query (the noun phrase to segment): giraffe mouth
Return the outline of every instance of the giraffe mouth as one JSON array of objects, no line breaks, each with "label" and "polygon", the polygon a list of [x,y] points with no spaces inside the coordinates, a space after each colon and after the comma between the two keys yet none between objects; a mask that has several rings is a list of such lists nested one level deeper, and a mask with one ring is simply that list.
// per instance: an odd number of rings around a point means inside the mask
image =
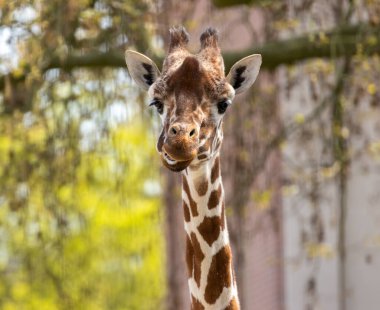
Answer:
[{"label": "giraffe mouth", "polygon": [[161,159],[165,167],[166,167],[172,171],[179,172],[187,168],[190,164],[193,161],[194,157],[184,160],[180,160],[172,157],[174,156],[172,155],[166,151],[164,147],[162,149],[161,155]]},{"label": "giraffe mouth", "polygon": [[164,157],[169,163],[174,164],[178,161],[174,160],[172,157],[171,158],[167,152],[164,152]]}]

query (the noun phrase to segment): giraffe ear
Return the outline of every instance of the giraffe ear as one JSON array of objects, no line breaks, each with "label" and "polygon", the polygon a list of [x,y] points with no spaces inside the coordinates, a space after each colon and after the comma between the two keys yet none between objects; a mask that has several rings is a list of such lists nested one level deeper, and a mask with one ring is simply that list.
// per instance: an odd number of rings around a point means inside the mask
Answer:
[{"label": "giraffe ear", "polygon": [[151,59],[144,55],[134,51],[128,50],[125,53],[125,58],[128,69],[130,74],[133,79],[138,85],[138,86],[144,90],[148,90],[149,88],[155,81],[159,76],[160,72],[155,63]]},{"label": "giraffe ear", "polygon": [[255,54],[246,57],[240,60],[233,65],[226,79],[228,83],[232,85],[235,90],[236,94],[242,93],[251,87],[255,81],[259,72],[262,61],[262,58],[260,54]]}]

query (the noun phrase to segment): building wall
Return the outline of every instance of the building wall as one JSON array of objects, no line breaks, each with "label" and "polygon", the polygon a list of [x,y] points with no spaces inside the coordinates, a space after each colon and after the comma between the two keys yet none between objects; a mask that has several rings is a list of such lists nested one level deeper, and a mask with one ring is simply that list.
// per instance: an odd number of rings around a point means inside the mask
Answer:
[{"label": "building wall", "polygon": [[380,304],[380,189],[380,151],[375,151],[374,145],[380,142],[380,109],[376,106],[371,106],[368,98],[364,97],[355,109],[355,123],[361,125],[361,130],[353,133],[352,139],[353,157],[350,170],[351,174],[348,183],[348,191],[347,236],[347,292],[348,310],[364,309],[373,310],[378,309]]},{"label": "building wall", "polygon": [[[337,251],[337,235],[339,216],[339,193],[337,184],[334,178],[336,171],[330,166],[323,139],[324,133],[330,129],[330,116],[327,110],[322,116],[322,121],[305,125],[305,129],[293,135],[283,149],[285,186],[283,191],[284,211],[285,299],[286,309],[298,310],[305,309],[315,309],[332,310],[339,309],[339,291],[338,270],[340,262]],[[380,112],[378,108],[369,104],[369,97],[363,96],[356,107],[350,106],[350,131],[349,145],[352,150],[347,186],[346,255],[346,290],[345,294],[347,310],[370,309],[377,309],[380,302],[379,286],[380,272],[380,160],[371,151],[373,143],[380,140]],[[304,69],[302,65],[296,68],[295,76],[303,77],[289,91],[288,85],[289,79],[284,69],[279,71],[280,89],[280,100],[282,107],[282,117],[285,122],[310,113],[316,104],[312,97],[309,79],[304,76]],[[328,90],[320,90],[327,94]]]}]

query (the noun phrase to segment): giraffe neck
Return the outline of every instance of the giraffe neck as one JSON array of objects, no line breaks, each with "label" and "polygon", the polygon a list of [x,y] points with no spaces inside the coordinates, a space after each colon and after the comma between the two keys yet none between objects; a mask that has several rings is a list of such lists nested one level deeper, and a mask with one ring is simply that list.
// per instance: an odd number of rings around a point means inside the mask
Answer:
[{"label": "giraffe neck", "polygon": [[191,297],[192,309],[213,309],[217,310],[230,309],[240,309],[237,294],[237,290],[233,270],[232,257],[224,209],[224,193],[220,169],[219,153],[212,158],[195,169],[191,167],[186,169],[183,175],[183,189],[182,193],[185,223],[185,230],[187,234],[186,251],[186,258],[188,270],[188,280]]}]

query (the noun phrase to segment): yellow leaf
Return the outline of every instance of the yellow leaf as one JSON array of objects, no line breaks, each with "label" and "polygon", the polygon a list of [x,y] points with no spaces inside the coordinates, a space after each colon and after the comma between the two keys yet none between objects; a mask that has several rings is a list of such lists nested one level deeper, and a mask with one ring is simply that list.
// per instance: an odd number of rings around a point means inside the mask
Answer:
[{"label": "yellow leaf", "polygon": [[24,72],[23,68],[19,67],[15,69],[12,72],[13,77],[16,78],[16,79],[21,77],[24,73]]},{"label": "yellow leaf", "polygon": [[306,252],[308,256],[308,257],[313,258],[331,258],[335,255],[334,254],[333,248],[329,245],[325,243],[310,243],[306,244]]},{"label": "yellow leaf", "polygon": [[299,188],[298,186],[293,184],[294,185],[284,186],[282,188],[282,192],[284,196],[293,196],[297,194],[298,194],[299,190]]},{"label": "yellow leaf", "polygon": [[298,124],[303,124],[305,121],[305,116],[301,113],[297,113],[294,117],[295,122]]},{"label": "yellow leaf", "polygon": [[265,210],[269,208],[272,196],[272,194],[271,190],[265,190],[265,191],[254,193],[253,198],[256,204],[255,207],[261,210]]},{"label": "yellow leaf", "polygon": [[367,91],[370,95],[374,95],[376,93],[377,89],[375,84],[374,83],[370,83],[367,87]]},{"label": "yellow leaf", "polygon": [[341,132],[341,136],[346,139],[348,138],[350,133],[348,128],[346,127],[342,127]]},{"label": "yellow leaf", "polygon": [[43,144],[46,138],[46,131],[44,127],[40,126],[35,126],[37,127],[30,128],[28,131],[29,142],[36,145],[39,145]]},{"label": "yellow leaf", "polygon": [[16,282],[12,287],[12,296],[17,300],[23,299],[28,294],[29,290],[29,286],[25,283],[21,282]]},{"label": "yellow leaf", "polygon": [[376,141],[371,143],[370,144],[368,148],[370,155],[371,156],[375,159],[380,159],[380,141]]},{"label": "yellow leaf", "polygon": [[331,166],[322,168],[320,172],[321,176],[324,178],[333,178],[340,170],[340,164],[337,162],[336,162]]},{"label": "yellow leaf", "polygon": [[370,45],[376,45],[378,41],[377,37],[373,35],[369,36],[367,39],[367,43]]},{"label": "yellow leaf", "polygon": [[328,44],[330,40],[329,39],[324,32],[320,32],[319,35],[319,37],[320,43],[324,44]]}]

